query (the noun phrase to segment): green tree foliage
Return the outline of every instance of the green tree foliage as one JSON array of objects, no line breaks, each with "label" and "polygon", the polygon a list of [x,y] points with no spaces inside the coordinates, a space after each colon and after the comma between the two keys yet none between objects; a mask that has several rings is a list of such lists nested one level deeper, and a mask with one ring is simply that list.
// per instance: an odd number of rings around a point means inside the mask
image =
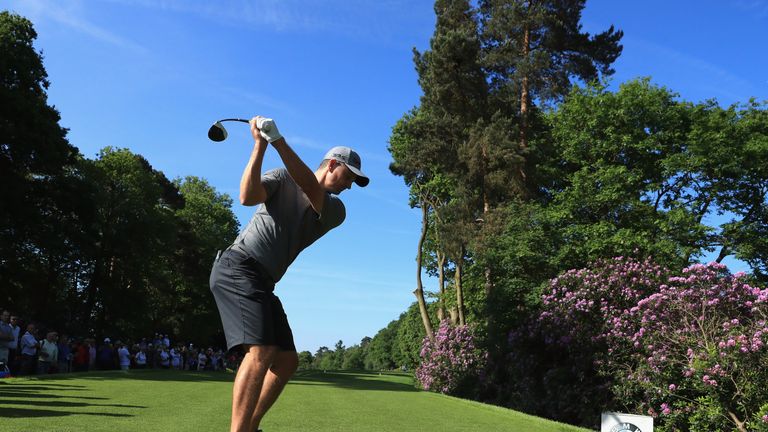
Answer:
[{"label": "green tree foliage", "polygon": [[[475,12],[467,0],[440,0],[435,3],[437,22],[434,34],[430,42],[430,49],[421,54],[414,49],[414,60],[423,92],[420,107],[405,115],[394,128],[389,149],[393,156],[392,172],[403,177],[411,192],[411,205],[421,207],[423,211],[423,234],[417,254],[417,284],[416,295],[421,307],[422,321],[428,336],[432,338],[432,330],[424,302],[420,277],[424,238],[428,229],[430,214],[434,225],[432,230],[436,256],[441,263],[449,256],[455,261],[464,259],[463,247],[472,232],[456,229],[456,225],[470,218],[468,210],[480,195],[471,187],[464,187],[457,173],[466,172],[458,151],[470,145],[470,131],[482,116],[487,91],[485,78],[479,64],[480,46]],[[437,271],[442,273],[443,268],[441,264]],[[444,309],[439,307],[440,314],[444,315]]]},{"label": "green tree foliage", "polygon": [[404,366],[410,370],[415,370],[419,363],[420,359],[420,351],[425,335],[424,329],[421,322],[417,303],[413,303],[399,318],[399,325],[395,334],[395,340],[393,344],[393,360],[397,366]]},{"label": "green tree foliage", "polygon": [[3,10],[0,14],[0,126],[0,249],[0,286],[4,287],[0,298],[6,305],[18,302],[26,310],[37,312],[57,310],[54,315],[63,319],[67,318],[60,304],[66,297],[57,295],[55,287],[61,285],[67,265],[59,259],[66,244],[80,240],[63,222],[78,221],[90,211],[90,206],[79,193],[81,185],[73,171],[78,161],[78,151],[66,140],[66,130],[59,125],[60,114],[47,103],[48,77],[42,63],[42,56],[32,46],[37,35],[29,20]]},{"label": "green tree foliage", "polygon": [[687,145],[687,136],[690,129],[690,104],[678,102],[675,94],[664,88],[652,86],[646,79],[622,84],[617,92],[609,92],[602,85],[576,89],[550,118],[551,134],[557,153],[562,182],[551,190],[553,198],[548,210],[561,230],[562,246],[557,255],[562,269],[579,267],[599,257],[625,255],[637,251],[644,255],[652,255],[666,263],[679,265],[700,250],[706,230],[700,223],[700,216],[692,213],[696,206],[686,206],[687,199],[683,197],[689,173],[682,172],[676,167]]},{"label": "green tree foliage", "polygon": [[298,353],[298,358],[299,362],[298,369],[301,370],[308,370],[313,368],[313,361],[314,359],[312,355],[309,351],[303,351]]},{"label": "green tree foliage", "polygon": [[173,259],[175,271],[173,277],[173,296],[167,310],[172,311],[163,327],[177,329],[180,334],[198,335],[204,340],[210,339],[212,332],[218,331],[218,327],[209,324],[218,320],[218,314],[208,284],[212,259],[218,250],[224,249],[237,234],[238,226],[237,220],[231,208],[233,201],[228,195],[218,193],[206,180],[197,177],[189,176],[183,179],[175,179],[174,183],[184,200],[185,205],[175,212],[180,224],[178,243]]},{"label": "green tree foliage", "polygon": [[[491,355],[489,381],[484,399],[520,406],[526,394],[514,390],[513,376],[525,376],[526,369],[509,373],[498,367],[509,355],[508,335],[539,310],[542,285],[562,272],[613,256],[650,257],[666,267],[683,268],[709,252],[719,252],[718,262],[730,254],[749,263],[755,279],[766,281],[768,161],[767,104],[754,101],[722,108],[714,100],[696,104],[680,100],[678,95],[645,79],[628,82],[611,92],[598,80],[613,73],[611,66],[621,52],[622,32],[611,28],[594,35],[583,32],[579,23],[585,0],[481,0],[476,10],[467,1],[436,1],[437,22],[429,50],[414,55],[423,95],[419,106],[406,113],[394,126],[390,140],[391,172],[402,177],[411,190],[410,205],[422,208],[422,235],[416,262],[440,281],[435,303],[420,304],[423,326],[429,333],[436,313],[442,317],[456,304],[451,294],[463,291],[467,315],[479,325]],[[371,348],[389,353],[391,357],[367,355],[367,359],[385,359],[395,364],[409,361],[411,332],[403,319],[392,323],[371,341]],[[579,377],[565,373],[559,379],[563,387],[579,390]],[[446,282],[445,271],[461,270],[462,277]],[[712,224],[717,214],[726,221]]]},{"label": "green tree foliage", "polygon": [[[588,261],[607,256],[632,254],[651,255],[664,265],[681,267],[700,257],[703,252],[721,247],[720,259],[736,251],[738,257],[748,260],[759,276],[765,262],[761,232],[766,226],[765,212],[768,177],[765,169],[767,125],[766,106],[753,103],[743,106],[735,105],[723,110],[711,101],[696,105],[678,100],[677,95],[664,88],[651,85],[647,79],[622,84],[617,92],[609,92],[602,85],[576,89],[550,118],[552,138],[560,158],[556,162],[563,181],[549,190],[553,198],[547,209],[551,219],[558,227],[561,246],[556,256],[561,269],[581,267]],[[731,220],[719,226],[707,225],[708,216],[727,211]]]},{"label": "green tree foliage", "polygon": [[[490,297],[493,286],[507,275],[496,273],[501,254],[488,248],[503,231],[509,214],[504,208],[511,202],[546,198],[547,171],[538,171],[554,153],[549,142],[538,135],[548,127],[535,105],[560,100],[569,89],[571,79],[590,80],[612,73],[610,66],[620,53],[622,32],[611,29],[594,36],[581,32],[579,23],[584,2],[514,1],[509,0],[481,1],[477,10],[466,0],[440,0],[435,3],[436,25],[429,49],[422,53],[415,51],[414,60],[423,94],[419,106],[403,116],[393,129],[389,148],[393,157],[392,172],[402,176],[411,190],[411,205],[424,209],[424,231],[428,231],[427,253],[435,258],[430,262],[443,282],[445,257],[454,264],[456,304],[461,322],[464,317],[463,292],[480,287],[462,287],[462,275],[474,272],[465,266],[481,266],[484,270],[482,285],[489,305],[497,303],[497,298]],[[441,282],[438,314],[444,317],[447,296]],[[422,317],[427,334],[431,334],[430,319]],[[421,263],[422,247],[416,260]],[[501,297],[513,293],[505,289]]]},{"label": "green tree foliage", "polygon": [[313,357],[312,366],[314,369],[318,369],[325,370],[334,369],[333,351],[331,351],[327,346],[320,346],[316,352]]},{"label": "green tree foliage", "polygon": [[48,81],[41,55],[32,48],[36,34],[29,20],[7,12],[0,12],[0,119],[0,247],[0,301],[27,320],[41,321],[40,325],[81,336],[106,334],[137,338],[161,329],[179,338],[210,344],[213,330],[209,324],[216,312],[208,290],[208,274],[215,251],[228,243],[236,234],[237,222],[231,210],[232,199],[218,193],[203,180],[191,177],[173,182],[141,156],[124,149],[104,148],[96,160],[85,160],[66,138],[66,130],[59,126],[59,113],[47,104]]},{"label": "green tree foliage", "polygon": [[[125,150],[105,148],[93,163],[94,183],[101,185],[96,194],[97,216],[92,226],[96,246],[84,290],[84,313],[97,328],[112,332],[141,330],[148,332],[158,327],[173,296],[171,273],[174,266],[174,253],[178,238],[178,223],[174,211],[182,207],[184,202],[176,187],[142,157]],[[136,320],[135,316],[144,316],[146,320]]]},{"label": "green tree foliage", "polygon": [[755,276],[763,282],[768,281],[768,246],[766,234],[768,227],[768,209],[766,205],[768,189],[768,111],[768,102],[759,103],[752,100],[744,104],[734,104],[726,109],[719,107],[713,100],[696,107],[692,116],[694,120],[686,158],[681,158],[681,166],[692,173],[690,181],[690,198],[694,204],[699,206],[699,213],[702,218],[713,210],[725,212],[730,220],[715,228],[715,234],[708,248],[720,247],[718,262],[730,254],[747,262],[753,270]]},{"label": "green tree foliage", "polygon": [[346,349],[343,357],[343,361],[341,369],[348,370],[363,370],[365,367],[365,349],[359,345],[355,345]]},{"label": "green tree foliage", "polygon": [[549,0],[481,0],[480,4],[483,28],[482,36],[484,49],[483,63],[490,75],[492,86],[498,93],[498,101],[519,107],[511,102],[520,100],[526,80],[528,87],[528,102],[537,100],[542,102],[560,99],[570,91],[571,81],[574,77],[587,82],[597,79],[600,74],[609,75],[613,73],[611,66],[623,50],[619,42],[623,35],[623,31],[616,31],[612,26],[607,30],[594,36],[581,32],[581,12],[585,6],[586,0],[553,1]]},{"label": "green tree foliage", "polygon": [[393,356],[396,336],[399,325],[399,321],[391,321],[386,328],[382,329],[376,334],[368,345],[364,363],[365,369],[370,370],[389,370],[395,368],[397,365]]},{"label": "green tree foliage", "polygon": [[[763,154],[745,150],[759,148],[765,137],[756,119],[764,119],[765,106],[753,104],[720,108],[710,102],[696,105],[678,100],[677,95],[646,80],[638,80],[621,85],[618,91],[612,92],[599,85],[576,89],[547,117],[550,139],[559,157],[550,160],[547,169],[560,174],[547,188],[549,199],[541,203],[510,203],[506,210],[509,214],[503,230],[485,247],[497,255],[500,292],[510,292],[498,298],[492,309],[498,320],[498,336],[488,335],[505,352],[505,339],[501,330],[516,332],[527,320],[516,312],[536,312],[540,298],[530,289],[571,268],[581,268],[602,258],[614,256],[652,257],[666,267],[689,265],[706,250],[731,245],[724,254],[734,250],[765,251],[762,237],[754,235],[765,222],[746,223],[751,208],[756,216],[767,203],[760,191],[768,182],[751,158],[759,161]],[[555,364],[565,358],[540,351],[539,356],[520,362],[506,370],[492,373],[494,382],[509,382],[510,389],[489,393],[486,397],[550,416],[579,411],[578,402],[574,398],[568,407],[549,405],[554,398],[531,397],[531,391],[520,389],[527,380],[531,390],[544,380],[553,380],[564,389],[573,389],[580,394],[587,394],[588,376],[573,373],[575,361],[558,368],[542,366]],[[730,221],[719,226],[706,224],[722,208],[728,208]],[[758,229],[742,236],[731,236],[733,226],[750,226]],[[530,293],[525,304],[514,301],[514,295],[527,289]],[[581,344],[586,364],[598,354]],[[755,258],[754,277],[759,277],[764,258]],[[739,205],[734,202],[745,197],[750,197]]]}]

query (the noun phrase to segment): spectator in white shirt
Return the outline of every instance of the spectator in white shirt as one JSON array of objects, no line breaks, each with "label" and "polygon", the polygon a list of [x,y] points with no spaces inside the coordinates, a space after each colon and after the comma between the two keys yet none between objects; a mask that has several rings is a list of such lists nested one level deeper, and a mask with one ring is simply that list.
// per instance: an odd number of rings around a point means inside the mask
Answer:
[{"label": "spectator in white shirt", "polygon": [[199,355],[198,353],[197,370],[200,371],[204,370],[207,361],[207,357],[204,351],[201,349]]},{"label": "spectator in white shirt", "polygon": [[141,348],[138,353],[136,353],[135,357],[135,361],[137,368],[138,369],[142,369],[146,368],[147,362],[147,358],[146,353],[144,348]]},{"label": "spectator in white shirt", "polygon": [[130,353],[125,344],[120,344],[120,348],[118,350],[118,354],[119,362],[121,370],[126,371],[130,369]]},{"label": "spectator in white shirt", "polygon": [[181,355],[177,348],[172,348],[170,351],[171,361],[171,367],[178,370],[181,369]]},{"label": "spectator in white shirt", "polygon": [[161,367],[166,369],[169,368],[170,364],[170,356],[167,350],[163,347],[161,347],[160,352],[160,363]]},{"label": "spectator in white shirt", "polygon": [[52,370],[52,365],[55,368],[58,363],[58,347],[57,343],[58,335],[56,332],[48,332],[45,340],[40,341],[40,348],[38,360],[38,367],[37,374],[44,375],[50,373]]}]

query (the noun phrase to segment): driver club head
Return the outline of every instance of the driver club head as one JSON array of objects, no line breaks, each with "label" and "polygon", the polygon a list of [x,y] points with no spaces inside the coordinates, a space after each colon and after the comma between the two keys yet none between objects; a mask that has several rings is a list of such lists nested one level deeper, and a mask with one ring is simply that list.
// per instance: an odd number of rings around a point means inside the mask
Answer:
[{"label": "driver club head", "polygon": [[221,121],[217,121],[209,128],[208,135],[209,139],[213,141],[218,142],[224,141],[227,137],[227,132],[223,125],[222,125]]}]

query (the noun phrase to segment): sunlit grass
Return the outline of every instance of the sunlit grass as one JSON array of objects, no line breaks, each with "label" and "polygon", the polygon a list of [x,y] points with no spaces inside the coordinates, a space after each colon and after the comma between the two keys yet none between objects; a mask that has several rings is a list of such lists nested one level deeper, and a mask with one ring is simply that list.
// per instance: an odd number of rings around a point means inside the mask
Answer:
[{"label": "sunlit grass", "polygon": [[[44,378],[19,378],[0,380],[0,431],[110,431],[228,431],[233,374],[150,370],[124,372],[120,371],[52,376]],[[516,431],[551,432],[584,430],[521,414],[513,411],[416,390],[409,375],[336,372],[305,372],[297,375],[262,424],[264,432],[311,431]]]}]

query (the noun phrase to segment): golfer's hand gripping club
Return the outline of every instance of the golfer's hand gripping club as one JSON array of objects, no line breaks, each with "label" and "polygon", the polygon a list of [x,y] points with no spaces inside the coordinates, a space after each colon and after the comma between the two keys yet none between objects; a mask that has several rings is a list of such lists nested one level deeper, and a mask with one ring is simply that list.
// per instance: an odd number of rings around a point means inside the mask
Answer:
[{"label": "golfer's hand gripping club", "polygon": [[282,137],[273,119],[257,116],[256,126],[260,131],[261,136],[265,138],[269,143],[273,143]]}]

